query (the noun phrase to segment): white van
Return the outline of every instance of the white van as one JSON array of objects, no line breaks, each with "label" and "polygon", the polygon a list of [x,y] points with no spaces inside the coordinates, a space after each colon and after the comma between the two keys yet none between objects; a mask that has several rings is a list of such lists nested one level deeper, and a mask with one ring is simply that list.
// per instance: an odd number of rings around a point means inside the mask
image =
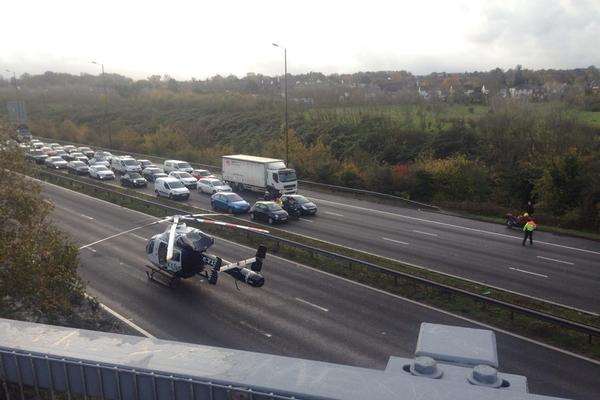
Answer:
[{"label": "white van", "polygon": [[193,172],[193,169],[190,164],[184,161],[178,160],[166,160],[164,163],[164,172],[168,174],[173,171],[187,172],[189,173]]},{"label": "white van", "polygon": [[123,174],[134,172],[140,173],[142,169],[138,161],[132,158],[127,156],[121,157],[112,157],[111,162],[110,160],[110,165],[113,170],[118,173]]},{"label": "white van", "polygon": [[172,199],[181,199],[186,200],[190,197],[190,192],[181,181],[176,178],[172,177],[157,178],[154,184],[155,192],[157,197],[163,196]]}]

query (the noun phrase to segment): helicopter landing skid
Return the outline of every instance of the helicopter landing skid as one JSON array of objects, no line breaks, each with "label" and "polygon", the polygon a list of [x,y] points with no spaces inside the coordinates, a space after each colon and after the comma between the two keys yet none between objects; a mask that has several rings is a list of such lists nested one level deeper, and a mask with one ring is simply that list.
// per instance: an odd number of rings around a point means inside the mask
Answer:
[{"label": "helicopter landing skid", "polygon": [[147,277],[151,280],[169,288],[174,288],[178,286],[181,280],[178,277],[163,271],[157,268],[152,266],[146,265],[149,270],[150,271],[146,271]]}]

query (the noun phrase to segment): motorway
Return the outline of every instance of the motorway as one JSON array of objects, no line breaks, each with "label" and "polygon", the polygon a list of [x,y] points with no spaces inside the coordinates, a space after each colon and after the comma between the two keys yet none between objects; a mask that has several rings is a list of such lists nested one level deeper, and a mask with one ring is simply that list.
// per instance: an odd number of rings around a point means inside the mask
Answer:
[{"label": "motorway", "polygon": [[[484,283],[491,286],[510,290],[594,313],[600,313],[600,298],[597,294],[600,283],[600,242],[536,231],[534,235],[534,246],[521,246],[521,231],[507,229],[502,225],[477,221],[438,213],[385,205],[338,195],[301,189],[302,194],[315,201],[319,208],[318,215],[290,222],[278,228],[356,249]],[[210,210],[210,196],[193,191],[187,203]],[[242,196],[252,204],[257,198],[257,194],[246,192]],[[147,189],[137,189],[153,196],[153,184],[149,184]],[[116,180],[108,184],[119,186]],[[247,215],[241,217],[249,220]]]},{"label": "motorway", "polygon": [[[113,309],[129,318],[153,335],[160,338],[375,368],[384,368],[390,354],[410,358],[414,351],[420,323],[426,322],[479,327],[473,323],[427,307],[273,256],[268,256],[263,271],[266,278],[265,287],[258,289],[241,284],[239,292],[230,276],[221,276],[217,287],[202,283],[200,278],[186,281],[175,291],[147,280],[144,267],[146,238],[165,229],[165,225],[154,225],[83,248],[80,252],[80,274],[88,285],[88,292]],[[600,363],[589,361],[504,333],[496,331],[501,371],[528,376],[530,392],[579,399],[597,399],[600,392]],[[152,217],[52,185],[43,183],[43,195],[55,204],[53,219],[81,247],[154,220]],[[213,252],[227,260],[250,257],[254,250],[218,238]],[[321,212],[328,210],[322,202]],[[323,220],[332,220],[325,213]],[[337,212],[347,211],[338,206]]]}]

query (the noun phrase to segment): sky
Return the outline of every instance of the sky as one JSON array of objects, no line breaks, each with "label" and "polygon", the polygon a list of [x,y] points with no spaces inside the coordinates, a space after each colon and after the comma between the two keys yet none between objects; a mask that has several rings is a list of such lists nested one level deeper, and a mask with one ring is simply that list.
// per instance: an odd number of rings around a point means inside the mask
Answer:
[{"label": "sky", "polygon": [[288,49],[288,71],[295,74],[316,71],[326,73],[346,73],[381,70],[405,70],[413,73],[481,71],[499,67],[505,70],[520,63],[525,68],[574,68],[600,64],[600,0],[371,0],[367,1],[307,0],[249,0],[141,1],[128,0],[76,1],[59,0],[45,1],[20,0],[1,3],[0,8],[0,74],[9,75],[5,70],[34,74],[47,71],[98,74],[100,69],[90,61],[104,63],[106,71],[141,79],[154,75],[168,75],[179,80],[202,79],[218,74],[244,76],[250,72],[273,75],[283,72],[283,50],[272,46],[275,41]]}]

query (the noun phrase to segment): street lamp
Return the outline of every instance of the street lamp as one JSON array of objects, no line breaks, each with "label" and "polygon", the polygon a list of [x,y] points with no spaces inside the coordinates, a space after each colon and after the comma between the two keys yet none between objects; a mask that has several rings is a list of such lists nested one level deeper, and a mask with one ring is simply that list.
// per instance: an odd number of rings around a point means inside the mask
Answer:
[{"label": "street lamp", "polygon": [[13,78],[15,89],[15,93],[17,97],[18,95],[18,89],[16,75],[15,71],[10,71],[12,70],[5,69],[5,71],[13,74]]},{"label": "street lamp", "polygon": [[110,130],[108,129],[107,118],[107,110],[108,96],[106,82],[104,67],[104,63],[99,63],[95,61],[91,61],[92,64],[99,65],[101,66],[102,76],[102,80],[104,95],[104,109],[103,122],[105,132],[108,136],[109,148],[112,148],[112,138]]},{"label": "street lamp", "polygon": [[288,120],[288,106],[287,83],[287,48],[283,47],[276,43],[272,43],[273,47],[283,48],[284,52],[284,108],[285,132],[286,154],[286,166],[290,167],[289,166],[289,143]]}]

